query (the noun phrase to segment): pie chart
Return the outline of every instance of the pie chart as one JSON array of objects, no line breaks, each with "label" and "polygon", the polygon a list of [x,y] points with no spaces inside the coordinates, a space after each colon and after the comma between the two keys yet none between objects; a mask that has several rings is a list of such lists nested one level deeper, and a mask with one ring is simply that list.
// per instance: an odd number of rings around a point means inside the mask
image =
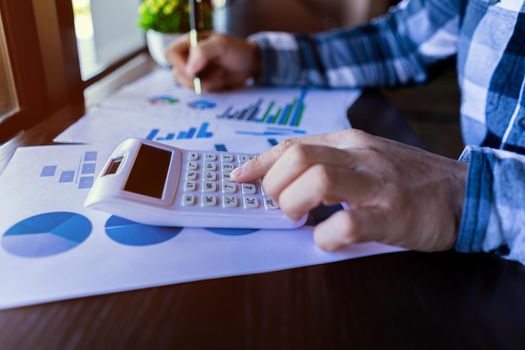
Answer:
[{"label": "pie chart", "polygon": [[62,253],[71,250],[84,242],[89,236],[92,230],[92,225],[89,219],[82,215],[70,212],[49,212],[30,217],[21,221],[14,225],[5,232],[2,238],[2,245],[5,250],[17,256],[34,258],[50,256]]},{"label": "pie chart", "polygon": [[114,241],[121,244],[131,246],[147,246],[161,243],[169,240],[173,238],[182,231],[182,227],[166,227],[147,225],[135,222],[116,216],[111,216],[105,224],[105,229],[108,236]]},{"label": "pie chart", "polygon": [[241,236],[253,233],[259,231],[259,229],[245,229],[225,228],[206,228],[208,231],[219,235],[228,236]]}]

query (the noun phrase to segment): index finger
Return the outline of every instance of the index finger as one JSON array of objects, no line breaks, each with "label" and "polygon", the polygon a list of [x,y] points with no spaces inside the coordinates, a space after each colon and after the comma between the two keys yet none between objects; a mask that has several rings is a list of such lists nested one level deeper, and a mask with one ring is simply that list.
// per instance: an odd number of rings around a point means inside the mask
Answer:
[{"label": "index finger", "polygon": [[316,145],[329,145],[333,142],[331,134],[324,134],[322,135],[314,135],[301,138],[294,138],[288,139],[267,151],[261,154],[255,158],[247,162],[233,171],[230,176],[234,181],[241,182],[250,182],[262,178],[287,149],[293,145],[300,143],[304,143]]}]

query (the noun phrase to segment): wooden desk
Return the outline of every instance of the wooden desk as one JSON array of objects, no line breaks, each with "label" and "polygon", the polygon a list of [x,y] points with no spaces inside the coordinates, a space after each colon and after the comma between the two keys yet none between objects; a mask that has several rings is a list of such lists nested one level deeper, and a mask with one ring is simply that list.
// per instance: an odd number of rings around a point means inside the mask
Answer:
[{"label": "wooden desk", "polygon": [[[451,252],[435,254],[406,252],[270,273],[210,280],[61,302],[0,312],[0,349],[156,348],[183,349],[290,349],[437,348],[523,348],[525,341],[521,332],[525,326],[525,267],[487,255],[462,255]],[[368,91],[348,113],[354,126],[418,146],[422,145],[400,117],[380,94]],[[63,129],[63,125],[46,125],[45,135],[33,131],[27,134],[26,143],[38,142],[54,128]]]}]

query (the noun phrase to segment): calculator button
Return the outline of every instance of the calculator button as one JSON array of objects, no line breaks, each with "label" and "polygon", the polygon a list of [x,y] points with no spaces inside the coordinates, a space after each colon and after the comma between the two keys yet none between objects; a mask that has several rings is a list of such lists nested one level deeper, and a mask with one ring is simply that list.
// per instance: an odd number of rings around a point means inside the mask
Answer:
[{"label": "calculator button", "polygon": [[217,159],[217,155],[212,153],[209,153],[205,154],[205,160],[208,161],[216,161]]},{"label": "calculator button", "polygon": [[187,181],[185,182],[184,191],[187,192],[192,192],[196,191],[197,187],[197,186],[196,182],[192,181]]},{"label": "calculator button", "polygon": [[205,163],[204,168],[205,170],[212,171],[216,171],[217,169],[217,164],[215,163]]},{"label": "calculator button", "polygon": [[234,196],[223,196],[223,207],[226,208],[233,208],[238,207],[239,203],[239,199]]},{"label": "calculator button", "polygon": [[233,162],[234,160],[234,158],[232,154],[222,154],[221,157],[222,162],[228,163],[229,162]]},{"label": "calculator button", "polygon": [[195,171],[188,171],[186,176],[187,180],[197,180],[198,176],[198,173]]},{"label": "calculator button", "polygon": [[256,194],[256,187],[254,184],[250,184],[244,183],[241,185],[242,189],[242,193],[245,195],[251,195]]},{"label": "calculator button", "polygon": [[230,172],[234,170],[235,168],[236,167],[232,164],[224,163],[226,164],[222,164],[222,171],[225,172]]},{"label": "calculator button", "polygon": [[204,180],[207,181],[216,181],[217,179],[217,174],[216,172],[206,171],[204,175]]},{"label": "calculator button", "polygon": [[217,190],[217,183],[213,182],[204,182],[203,185],[202,192],[216,192]]},{"label": "calculator button", "polygon": [[237,184],[233,183],[223,183],[222,188],[222,192],[225,193],[236,193],[237,191]]},{"label": "calculator button", "polygon": [[247,155],[239,155],[239,162],[242,164],[248,161],[249,159],[250,161],[250,157]]},{"label": "calculator button", "polygon": [[198,170],[199,166],[198,168],[198,163],[194,162],[188,162],[187,167],[190,170]]},{"label": "calculator button", "polygon": [[203,207],[213,207],[217,206],[217,197],[213,195],[202,195],[202,199],[201,204]]},{"label": "calculator button", "polygon": [[183,197],[182,201],[182,205],[185,206],[191,206],[195,205],[196,201],[196,197],[194,195],[190,194],[185,194]]},{"label": "calculator button", "polygon": [[222,177],[224,183],[230,183],[234,181],[230,178],[230,173],[224,173],[223,172]]},{"label": "calculator button", "polygon": [[279,206],[270,198],[267,197],[263,199],[265,207],[268,210],[274,210],[279,209]]},{"label": "calculator button", "polygon": [[259,207],[259,202],[258,198],[254,197],[244,197],[244,208],[249,209],[254,209]]},{"label": "calculator button", "polygon": [[199,153],[195,152],[190,152],[189,154],[189,158],[191,161],[195,161],[199,160],[200,156]]}]

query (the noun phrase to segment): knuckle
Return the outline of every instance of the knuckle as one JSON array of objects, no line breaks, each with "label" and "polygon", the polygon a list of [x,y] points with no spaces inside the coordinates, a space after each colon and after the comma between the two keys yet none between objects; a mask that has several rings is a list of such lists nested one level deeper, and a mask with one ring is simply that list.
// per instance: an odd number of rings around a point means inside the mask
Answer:
[{"label": "knuckle", "polygon": [[215,47],[219,48],[220,52],[223,53],[225,49],[228,45],[228,38],[226,35],[222,34],[215,34],[210,37],[209,42],[209,43]]},{"label": "knuckle", "polygon": [[300,143],[300,139],[298,138],[291,138],[283,141],[271,149],[271,151],[275,157],[275,158],[279,158],[291,147]]},{"label": "knuckle", "polygon": [[368,136],[369,135],[365,132],[359,129],[350,129],[344,131],[348,137],[361,138]]},{"label": "knuckle", "polygon": [[315,183],[318,191],[322,193],[326,193],[333,184],[334,184],[335,180],[334,174],[332,168],[327,166],[323,164],[317,164],[312,167],[312,174],[315,180]]},{"label": "knuckle", "polygon": [[291,155],[293,162],[298,164],[299,165],[308,165],[310,161],[310,149],[307,145],[299,143],[293,145],[289,148],[287,152]]},{"label": "knuckle", "polygon": [[281,142],[278,146],[280,146],[284,148],[287,148],[298,143],[300,139],[298,138],[290,138]]},{"label": "knuckle", "polygon": [[251,169],[253,169],[257,170],[262,168],[263,166],[265,154],[259,154],[255,158],[251,159],[248,163],[245,164]]},{"label": "knuckle", "polygon": [[355,217],[349,211],[345,211],[337,217],[339,222],[338,225],[341,229],[341,238],[345,243],[345,244],[361,242],[362,240],[361,231],[359,225],[359,221],[355,219]]},{"label": "knuckle", "polygon": [[328,252],[334,252],[336,249],[336,245],[326,240],[319,237],[320,236],[315,236],[314,239],[315,242],[318,247],[322,250]]},{"label": "knuckle", "polygon": [[228,36],[224,34],[214,34],[212,37],[213,40],[217,43],[223,45],[227,43],[228,41]]}]

